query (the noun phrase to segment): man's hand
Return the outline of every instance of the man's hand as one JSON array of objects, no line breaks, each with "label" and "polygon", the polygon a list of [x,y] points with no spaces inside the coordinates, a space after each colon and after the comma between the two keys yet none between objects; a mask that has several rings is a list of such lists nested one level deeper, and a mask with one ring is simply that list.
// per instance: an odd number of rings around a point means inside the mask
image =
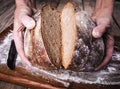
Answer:
[{"label": "man's hand", "polygon": [[17,51],[19,55],[23,61],[24,62],[29,65],[31,65],[30,63],[25,55],[23,44],[23,31],[25,28],[26,27],[27,29],[31,29],[34,28],[35,24],[35,22],[33,18],[32,17],[32,13],[33,15],[36,11],[35,3],[34,1],[36,0],[16,0],[16,9],[14,13],[14,25],[13,36],[15,43]]},{"label": "man's hand", "polygon": [[105,54],[103,62],[94,70],[98,70],[105,66],[111,59],[113,51],[114,40],[112,35],[110,29],[107,28],[110,28],[110,24],[112,16],[113,6],[113,1],[115,0],[98,0],[96,1],[96,5],[92,18],[94,22],[96,22],[97,25],[93,30],[92,34],[94,38],[98,38],[101,37],[104,33],[108,33],[106,34],[105,35],[105,40],[104,38],[105,42],[105,49],[106,47]]}]

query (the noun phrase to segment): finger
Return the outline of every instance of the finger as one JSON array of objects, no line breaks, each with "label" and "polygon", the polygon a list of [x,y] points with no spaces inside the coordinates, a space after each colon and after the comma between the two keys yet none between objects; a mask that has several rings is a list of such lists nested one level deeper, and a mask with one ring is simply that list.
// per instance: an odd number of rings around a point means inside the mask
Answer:
[{"label": "finger", "polygon": [[27,57],[26,56],[22,56],[22,60],[21,58],[22,62],[23,63],[24,63],[28,65],[29,66],[33,65],[29,62]]},{"label": "finger", "polygon": [[91,17],[92,21],[96,22],[96,16],[92,15],[94,16]]},{"label": "finger", "polygon": [[23,31],[25,27],[22,25],[18,28],[19,29],[16,31],[20,32],[18,31]]},{"label": "finger", "polygon": [[113,50],[114,40],[112,36],[108,35],[107,39],[106,37],[107,41],[105,45],[106,45],[106,50],[105,57],[102,63],[96,68],[94,69],[97,70],[98,70],[105,66],[107,64],[108,64],[112,57]]},{"label": "finger", "polygon": [[99,25],[97,26],[93,29],[92,34],[94,38],[100,38],[103,34],[104,33],[106,28],[105,25]]},{"label": "finger", "polygon": [[23,33],[22,32],[24,28],[23,27],[20,22],[19,24],[18,21],[15,20],[14,23],[13,37],[14,39],[16,48],[19,56],[20,56],[21,60],[23,60],[26,64],[30,65],[30,64],[26,56],[25,55],[23,43]]},{"label": "finger", "polygon": [[34,8],[32,9],[35,14],[37,11],[37,10],[38,9]]},{"label": "finger", "polygon": [[26,15],[23,15],[23,17],[21,19],[22,24],[28,29],[33,29],[35,27],[35,23],[34,19]]},{"label": "finger", "polygon": [[22,31],[16,31],[18,32],[14,32],[14,39],[16,46],[17,51],[19,56],[20,56],[21,60],[25,62],[26,64],[31,65],[26,56],[24,51],[23,40],[23,36]]}]

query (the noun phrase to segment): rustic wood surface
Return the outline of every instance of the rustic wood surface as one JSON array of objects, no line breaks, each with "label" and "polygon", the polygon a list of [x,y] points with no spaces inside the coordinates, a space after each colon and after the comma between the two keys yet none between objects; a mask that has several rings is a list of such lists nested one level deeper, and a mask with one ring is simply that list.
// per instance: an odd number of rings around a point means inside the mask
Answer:
[{"label": "rustic wood surface", "polygon": [[[0,32],[1,32],[11,24],[13,23],[13,13],[15,8],[14,1],[15,0],[0,0]],[[120,3],[118,2],[116,2],[115,5],[113,16],[113,21],[112,25],[113,31],[115,36],[120,36],[120,18],[119,20],[120,12]],[[28,89],[25,87],[19,86],[3,82],[0,82],[0,89]],[[116,87],[111,88],[113,87],[110,88],[108,85],[108,88],[104,88],[103,86],[103,89],[119,89],[119,87],[114,88]],[[86,9],[91,12],[90,10],[92,9],[90,8]],[[82,86],[81,89],[84,89]],[[87,7],[87,2],[86,5]],[[1,74],[0,76],[2,76]],[[90,88],[92,89],[92,87]],[[97,89],[99,89],[98,87]]]},{"label": "rustic wood surface", "polygon": [[0,32],[2,32],[6,27],[10,26],[13,22],[13,15],[15,7],[14,2],[15,4],[14,0],[0,0]]},{"label": "rustic wood surface", "polygon": [[21,86],[20,86],[9,83],[4,82],[0,82],[0,89],[29,89]]}]

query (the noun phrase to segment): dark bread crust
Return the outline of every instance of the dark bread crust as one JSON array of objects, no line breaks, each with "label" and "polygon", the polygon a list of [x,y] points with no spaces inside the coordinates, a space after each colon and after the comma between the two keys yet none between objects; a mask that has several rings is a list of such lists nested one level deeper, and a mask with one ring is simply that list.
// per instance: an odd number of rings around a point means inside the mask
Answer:
[{"label": "dark bread crust", "polygon": [[89,15],[84,11],[79,11],[81,12],[77,12],[76,15],[77,33],[76,42],[76,46],[74,52],[73,58],[70,66],[69,67],[70,70],[79,71],[92,71],[102,62],[104,54],[104,43],[102,38],[100,38],[96,39],[92,37],[92,31],[95,26],[95,24],[91,19]]}]

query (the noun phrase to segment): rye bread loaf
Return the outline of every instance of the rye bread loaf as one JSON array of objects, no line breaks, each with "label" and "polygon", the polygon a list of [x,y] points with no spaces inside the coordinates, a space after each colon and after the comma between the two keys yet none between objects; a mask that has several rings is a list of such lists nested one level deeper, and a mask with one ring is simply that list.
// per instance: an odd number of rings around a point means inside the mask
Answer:
[{"label": "rye bread loaf", "polygon": [[91,32],[95,25],[86,13],[83,11],[76,12],[75,10],[75,6],[70,2],[62,0],[58,1],[59,2],[54,2],[54,0],[51,3],[49,2],[43,4],[40,10],[40,16],[38,16],[39,20],[37,18],[37,24],[34,30],[28,30],[26,31],[25,40],[25,48],[26,54],[30,60],[34,65],[43,66],[49,68],[51,67],[47,64],[53,64],[58,68],[62,67],[62,66],[66,69],[68,69],[76,71],[88,71],[93,69],[97,66],[98,66],[101,61],[102,61],[104,54],[104,44],[102,38],[98,39],[96,39],[92,38]]}]

